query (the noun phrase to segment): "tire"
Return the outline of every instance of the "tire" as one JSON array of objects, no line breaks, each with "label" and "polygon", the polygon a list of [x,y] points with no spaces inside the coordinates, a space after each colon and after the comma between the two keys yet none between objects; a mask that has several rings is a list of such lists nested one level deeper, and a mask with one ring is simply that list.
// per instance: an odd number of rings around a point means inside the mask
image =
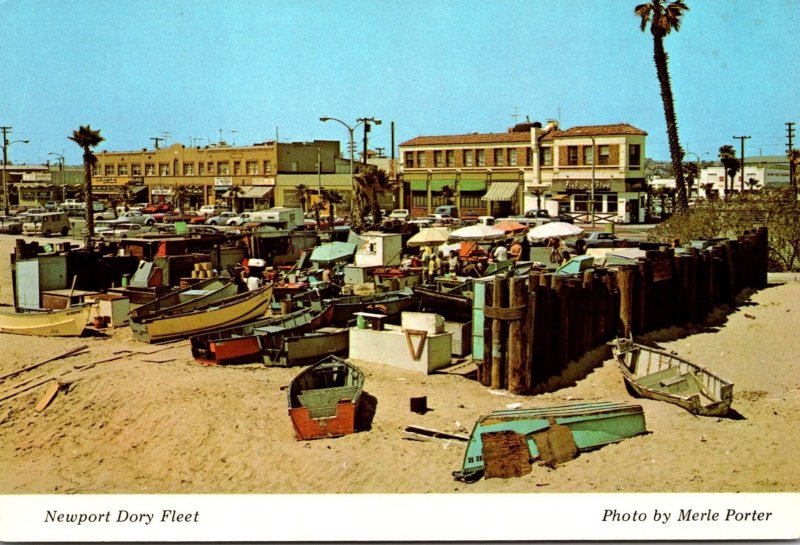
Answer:
[{"label": "tire", "polygon": [[156,220],[150,219],[145,222],[145,225],[150,226],[154,225]]}]

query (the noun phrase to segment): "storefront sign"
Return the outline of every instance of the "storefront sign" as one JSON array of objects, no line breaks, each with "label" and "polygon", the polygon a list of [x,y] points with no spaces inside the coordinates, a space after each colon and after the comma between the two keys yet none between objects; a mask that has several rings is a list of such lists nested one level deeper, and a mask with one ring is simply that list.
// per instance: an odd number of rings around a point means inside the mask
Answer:
[{"label": "storefront sign", "polygon": [[22,182],[50,182],[52,179],[52,175],[49,173],[22,173]]},{"label": "storefront sign", "polygon": [[[567,180],[564,184],[564,191],[591,191],[592,185],[591,180]],[[611,191],[611,181],[607,180],[596,180],[594,183],[594,187],[595,191]]]},{"label": "storefront sign", "polygon": [[162,195],[160,196],[168,195],[172,195],[173,193],[173,188],[170,187],[166,188],[162,186],[163,187],[155,187],[151,190],[151,194],[154,195]]},{"label": "storefront sign", "polygon": [[258,177],[258,178],[254,177],[252,180],[252,185],[269,186],[275,186],[275,178]]},{"label": "storefront sign", "polygon": [[224,190],[229,189],[232,185],[232,177],[214,177],[214,185],[216,190]]}]

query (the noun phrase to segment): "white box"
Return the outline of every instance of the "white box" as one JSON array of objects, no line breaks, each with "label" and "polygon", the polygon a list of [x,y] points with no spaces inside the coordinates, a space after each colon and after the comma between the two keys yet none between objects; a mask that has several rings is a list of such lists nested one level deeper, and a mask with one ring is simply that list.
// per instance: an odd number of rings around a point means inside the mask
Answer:
[{"label": "white box", "polygon": [[423,330],[430,334],[439,334],[444,332],[444,322],[443,317],[437,314],[421,312],[411,312],[405,311],[401,313],[401,325],[403,330]]}]

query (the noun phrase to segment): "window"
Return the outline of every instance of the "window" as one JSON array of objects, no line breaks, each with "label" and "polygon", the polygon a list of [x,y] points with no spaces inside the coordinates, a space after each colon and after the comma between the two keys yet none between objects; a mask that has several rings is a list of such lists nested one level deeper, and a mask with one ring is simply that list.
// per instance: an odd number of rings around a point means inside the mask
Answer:
[{"label": "window", "polygon": [[408,151],[404,152],[404,166],[408,168],[413,168],[414,166],[414,152],[411,152]]},{"label": "window", "polygon": [[418,166],[418,167],[423,168],[427,166],[426,153],[424,152],[418,152],[417,158]]},{"label": "window", "polygon": [[228,162],[226,161],[219,161],[217,164],[218,174],[221,175],[229,175],[230,173],[230,166]]},{"label": "window", "polygon": [[454,167],[455,165],[455,151],[453,150],[447,150],[446,153],[446,163],[448,167]]},{"label": "window", "polygon": [[434,161],[434,166],[437,167],[444,167],[443,151],[439,150],[435,150],[433,153]]},{"label": "window", "polygon": [[215,170],[214,166],[214,162],[209,161],[207,164],[207,171],[209,175],[210,175],[214,174]]},{"label": "window", "polygon": [[512,148],[508,150],[508,162],[510,166],[517,166],[517,150],[516,148]]},{"label": "window", "polygon": [[476,158],[477,166],[486,166],[486,162],[485,151],[484,149],[480,149],[476,150]]},{"label": "window", "polygon": [[241,162],[239,161],[234,161],[233,164],[234,175],[241,175]]},{"label": "window", "polygon": [[578,146],[567,146],[567,164],[573,166],[578,165]]},{"label": "window", "polygon": [[553,148],[551,147],[541,148],[541,160],[543,166],[553,166]]},{"label": "window", "polygon": [[493,151],[493,155],[494,165],[497,166],[502,166],[505,164],[504,161],[504,156],[503,149],[494,149]]},{"label": "window", "polygon": [[473,150],[464,150],[464,166],[471,167],[473,166]]},{"label": "window", "polygon": [[198,174],[202,176],[203,175],[205,175],[205,162],[200,161],[199,163],[198,161]]},{"label": "window", "polygon": [[258,169],[258,162],[256,161],[247,161],[246,164],[247,175],[255,175],[259,174]]},{"label": "window", "polygon": [[594,150],[592,146],[585,146],[582,148],[583,154],[583,165],[593,165],[594,161]]},{"label": "window", "polygon": [[618,197],[617,193],[607,194],[606,207],[606,212],[611,213],[616,213],[618,210]]},{"label": "window", "polygon": [[114,165],[105,165],[104,174],[107,176],[113,176],[114,174]]},{"label": "window", "polygon": [[193,161],[188,163],[184,163],[183,168],[183,174],[187,176],[191,176],[195,174],[194,169],[194,165]]},{"label": "window", "polygon": [[525,160],[526,162],[526,166],[531,166],[533,163],[533,152],[532,148],[528,147],[525,151],[526,151],[526,156]]},{"label": "window", "polygon": [[629,168],[632,170],[639,170],[641,166],[641,146],[638,144],[629,144]]},{"label": "window", "polygon": [[146,163],[145,166],[145,175],[148,176],[155,176],[156,172],[154,163]]},{"label": "window", "polygon": [[131,165],[131,174],[134,176],[140,176],[142,175],[142,171],[141,164],[137,163],[135,163]]},{"label": "window", "polygon": [[427,207],[427,193],[422,193],[414,192],[412,196],[412,207],[418,207],[422,208]]},{"label": "window", "polygon": [[169,163],[159,163],[159,176],[168,176],[169,174]]},{"label": "window", "polygon": [[266,160],[263,162],[264,168],[264,173],[267,174],[271,173],[272,171],[271,166],[271,162],[270,160]]},{"label": "window", "polygon": [[[100,166],[95,164],[92,168],[92,175],[95,176],[99,176],[100,174]],[[32,196],[29,198],[23,194],[23,199],[26,200],[36,200]]]},{"label": "window", "polygon": [[610,145],[599,145],[598,148],[598,164],[603,165],[610,165]]},{"label": "window", "polygon": [[119,164],[118,167],[118,175],[121,176],[127,176],[128,174],[128,165],[126,164]]},{"label": "window", "polygon": [[468,193],[461,193],[461,208],[478,208],[485,209],[486,203],[481,200],[482,194],[475,194],[472,192]]}]

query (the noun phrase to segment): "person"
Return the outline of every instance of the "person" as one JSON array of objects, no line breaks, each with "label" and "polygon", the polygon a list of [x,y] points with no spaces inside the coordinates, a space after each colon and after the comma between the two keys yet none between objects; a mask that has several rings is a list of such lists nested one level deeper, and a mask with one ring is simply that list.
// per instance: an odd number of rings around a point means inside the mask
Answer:
[{"label": "person", "polygon": [[571,257],[569,251],[565,250],[564,249],[561,253],[561,258],[560,265],[563,265],[571,259]]},{"label": "person", "polygon": [[584,255],[586,251],[586,241],[582,238],[579,239],[575,241],[575,251],[576,255]]},{"label": "person", "polygon": [[447,264],[444,259],[444,255],[442,251],[438,251],[435,257],[435,274],[437,277],[443,275],[445,271],[445,268]]},{"label": "person", "polygon": [[513,261],[520,261],[522,254],[522,246],[520,242],[516,239],[515,239],[508,251],[509,258]]},{"label": "person", "polygon": [[495,261],[500,262],[508,260],[508,251],[503,242],[499,242],[495,248],[492,253],[492,257],[493,257]]},{"label": "person", "polygon": [[330,266],[326,265],[322,272],[322,282],[328,283],[332,283],[333,281],[333,272]]},{"label": "person", "polygon": [[448,261],[448,266],[449,272],[455,275],[459,275],[461,271],[459,266],[460,264],[458,258],[458,252],[454,250],[450,250],[450,255]]},{"label": "person", "polygon": [[550,249],[549,259],[551,263],[558,263],[561,261],[560,246],[560,239],[557,237],[550,237],[548,241],[547,245]]},{"label": "person", "polygon": [[423,282],[426,283],[431,283],[432,279],[430,278],[431,274],[431,263],[433,259],[433,254],[430,247],[425,246],[421,257],[422,264]]},{"label": "person", "polygon": [[671,247],[674,248],[679,248],[680,246],[680,240],[677,238],[675,238],[672,242]]},{"label": "person", "polygon": [[252,268],[249,276],[248,276],[246,284],[249,291],[253,291],[259,289],[263,283],[261,278],[257,275]]}]

